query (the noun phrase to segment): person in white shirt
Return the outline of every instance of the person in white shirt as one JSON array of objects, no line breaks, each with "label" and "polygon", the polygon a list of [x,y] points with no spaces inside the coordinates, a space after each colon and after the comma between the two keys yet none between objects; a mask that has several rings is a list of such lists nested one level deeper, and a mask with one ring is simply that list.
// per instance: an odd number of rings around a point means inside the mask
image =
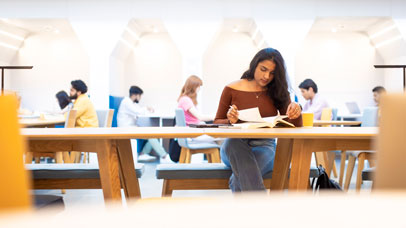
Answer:
[{"label": "person in white shirt", "polygon": [[328,108],[329,106],[326,100],[322,98],[318,93],[317,95],[318,89],[316,83],[311,79],[306,79],[299,85],[302,95],[307,101],[303,108],[303,112],[310,112],[314,113],[314,120],[320,120],[321,118],[322,111],[324,108]]},{"label": "person in white shirt", "polygon": [[[138,116],[148,114],[146,113],[155,111],[149,107],[140,106],[139,102],[143,93],[143,90],[137,86],[131,86],[129,92],[129,97],[125,97],[122,101],[118,110],[117,121],[118,127],[137,127],[137,120]],[[167,154],[165,150],[162,146],[157,139],[148,139],[146,144],[145,144],[141,153],[138,159],[140,161],[148,161],[153,160],[156,158],[148,154],[153,150],[163,159],[166,159]]]}]

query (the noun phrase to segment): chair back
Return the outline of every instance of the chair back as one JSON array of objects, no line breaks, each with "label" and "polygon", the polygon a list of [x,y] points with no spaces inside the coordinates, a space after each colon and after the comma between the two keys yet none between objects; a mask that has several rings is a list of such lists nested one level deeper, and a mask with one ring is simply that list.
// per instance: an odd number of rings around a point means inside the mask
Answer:
[{"label": "chair back", "polygon": [[363,113],[361,121],[361,127],[376,127],[378,124],[378,108],[376,107],[368,107],[363,110]]},{"label": "chair back", "polygon": [[[180,127],[184,127],[188,126],[186,124],[185,115],[183,109],[178,108],[176,109],[175,110],[175,114],[176,126]],[[178,143],[181,147],[185,147],[188,148],[188,143],[186,138],[178,138]]]},{"label": "chair back", "polygon": [[333,108],[332,111],[332,119],[333,121],[337,121],[338,117],[338,109],[337,108]]},{"label": "chair back", "polygon": [[2,184],[0,188],[0,211],[3,211],[11,209],[26,209],[31,207],[31,199],[29,193],[29,175],[25,169],[23,159],[23,154],[25,151],[23,140],[20,134],[20,130],[17,115],[17,98],[14,96],[6,95],[4,96],[0,96],[0,107],[4,107],[0,113],[0,150],[1,154],[0,165],[0,180]]},{"label": "chair back", "polygon": [[64,127],[67,128],[74,128],[76,123],[76,119],[77,111],[72,109],[68,111],[67,114]]},{"label": "chair back", "polygon": [[[321,116],[321,120],[324,121],[330,121],[332,118],[332,108],[323,108]],[[332,125],[322,125],[322,127],[327,127]]]},{"label": "chair back", "polygon": [[377,140],[377,155],[376,153],[377,163],[376,172],[374,178],[374,189],[379,190],[386,190],[406,191],[406,180],[405,176],[406,172],[406,142],[405,138],[406,132],[406,121],[404,121],[404,116],[406,112],[406,94],[392,94],[382,97],[380,104],[381,109],[379,127],[379,134]]},{"label": "chair back", "polygon": [[122,101],[124,97],[111,96],[110,94],[109,99],[109,108],[114,110],[114,112],[112,120],[112,127],[117,127],[117,116],[118,110]]},{"label": "chair back", "polygon": [[329,121],[332,120],[332,108],[323,108],[321,116],[321,120],[325,121]]},{"label": "chair back", "polygon": [[112,126],[112,122],[114,113],[114,109],[111,109],[107,110],[96,110],[97,115],[99,122],[99,127],[110,127]]}]

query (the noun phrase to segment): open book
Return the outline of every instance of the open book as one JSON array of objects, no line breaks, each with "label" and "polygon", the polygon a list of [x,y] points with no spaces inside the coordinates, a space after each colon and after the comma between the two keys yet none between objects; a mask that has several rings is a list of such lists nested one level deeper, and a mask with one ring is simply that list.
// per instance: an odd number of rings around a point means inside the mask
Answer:
[{"label": "open book", "polygon": [[295,127],[293,124],[288,122],[282,119],[287,118],[287,116],[285,115],[280,115],[278,110],[278,114],[277,116],[262,118],[259,111],[258,107],[254,108],[248,109],[238,111],[239,115],[239,119],[243,121],[247,121],[245,123],[233,124],[233,127],[238,128],[250,129],[261,128],[265,128],[286,127]]}]

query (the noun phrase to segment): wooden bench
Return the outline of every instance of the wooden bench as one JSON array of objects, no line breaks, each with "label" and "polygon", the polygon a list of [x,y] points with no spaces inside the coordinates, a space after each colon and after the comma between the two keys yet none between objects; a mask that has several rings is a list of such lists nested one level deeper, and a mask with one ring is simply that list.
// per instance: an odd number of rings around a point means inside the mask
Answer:
[{"label": "wooden bench", "polygon": [[[26,169],[32,172],[33,185],[33,189],[101,189],[101,185],[98,164],[86,164],[75,163],[71,164],[25,164]],[[135,170],[137,178],[141,177],[144,171],[144,164],[136,164]],[[136,179],[138,188],[139,189],[138,179]],[[140,197],[140,193],[136,196]]]},{"label": "wooden bench", "polygon": [[[157,179],[164,179],[163,185],[162,196],[171,196],[174,189],[175,190],[193,190],[216,189],[229,189],[229,179],[232,173],[231,168],[221,163],[205,163],[201,164],[161,164],[156,167],[156,175]],[[267,189],[270,189],[272,175],[272,171],[263,176],[264,180],[264,184]],[[316,168],[312,168],[310,172],[310,177],[318,177],[318,171]]]}]

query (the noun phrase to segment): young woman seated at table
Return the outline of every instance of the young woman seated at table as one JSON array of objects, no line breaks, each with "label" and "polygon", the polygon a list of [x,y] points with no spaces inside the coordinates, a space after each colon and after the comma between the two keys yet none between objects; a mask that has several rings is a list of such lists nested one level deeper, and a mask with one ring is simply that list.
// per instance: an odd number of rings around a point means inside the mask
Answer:
[{"label": "young woman seated at table", "polygon": [[[240,80],[231,83],[225,87],[222,93],[214,123],[225,124],[229,123],[233,124],[238,122],[238,110],[258,107],[262,117],[276,116],[279,110],[281,115],[288,115],[288,121],[297,126],[302,126],[301,108],[298,104],[290,101],[285,65],[284,61],[279,51],[272,48],[267,48],[258,52],[251,61],[249,68],[242,76]],[[233,172],[229,183],[230,189],[234,192],[260,190],[265,190],[263,182],[262,176],[273,169],[276,145],[274,139],[230,139],[225,140],[221,149],[221,158],[226,165],[230,166]]]},{"label": "young woman seated at table", "polygon": [[193,124],[198,124],[207,121],[213,121],[213,117],[207,116],[203,114],[196,108],[197,104],[197,95],[200,89],[203,84],[202,80],[198,77],[192,74],[186,81],[182,88],[181,93],[178,99],[178,108],[183,109],[185,115],[186,125]]}]

